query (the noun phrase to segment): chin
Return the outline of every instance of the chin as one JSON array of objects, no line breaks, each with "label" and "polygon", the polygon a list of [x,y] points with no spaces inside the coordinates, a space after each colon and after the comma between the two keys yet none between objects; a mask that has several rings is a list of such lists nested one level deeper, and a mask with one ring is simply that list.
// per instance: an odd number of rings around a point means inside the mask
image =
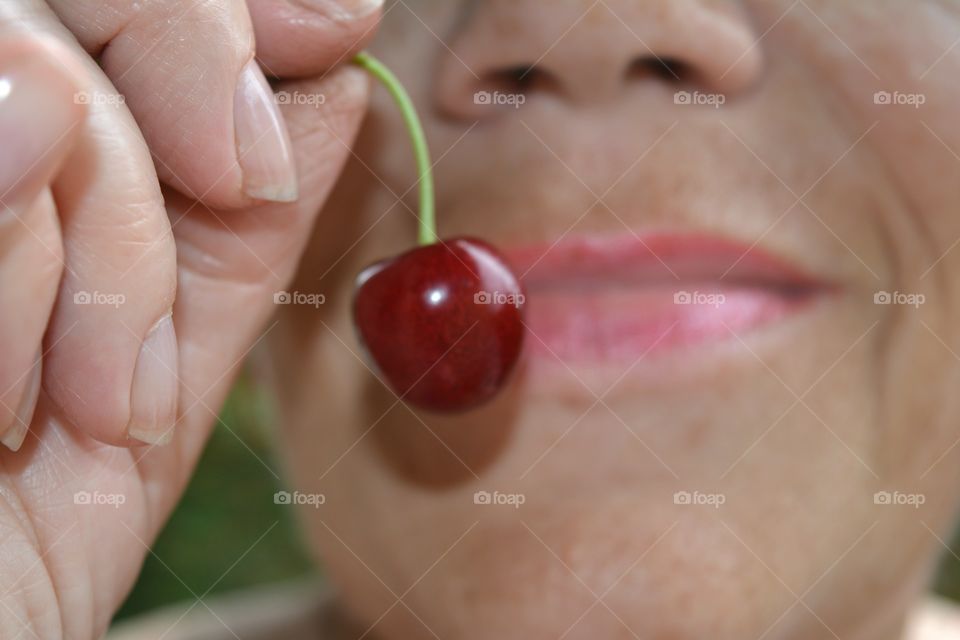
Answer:
[{"label": "chin", "polygon": [[[808,611],[796,605],[796,598],[716,519],[689,518],[676,522],[668,509],[658,514],[625,504],[528,513],[521,521],[479,522],[405,594],[403,603],[384,616],[381,603],[356,611],[364,629],[374,627],[373,635],[421,640],[435,637],[480,640],[630,639],[657,640],[743,640],[747,638],[816,638],[827,632]],[[842,621],[831,619],[831,627],[843,628]]]}]

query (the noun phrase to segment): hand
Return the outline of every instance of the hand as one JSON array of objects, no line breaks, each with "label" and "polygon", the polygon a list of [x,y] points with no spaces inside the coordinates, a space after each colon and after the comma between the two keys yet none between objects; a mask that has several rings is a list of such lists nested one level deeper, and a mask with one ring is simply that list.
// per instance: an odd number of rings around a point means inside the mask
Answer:
[{"label": "hand", "polygon": [[[379,16],[374,1],[352,15],[332,0],[311,11],[280,0],[238,0],[158,0],[136,4],[120,0],[5,0],[0,6],[0,322],[0,473],[0,638],[99,638],[135,579],[143,556],[183,489],[240,362],[260,337],[273,308],[273,296],[292,276],[314,220],[347,156],[366,104],[368,82],[361,71],[343,65],[373,31]],[[324,97],[277,106],[261,68],[269,75],[307,77],[277,85],[290,95]],[[255,31],[260,65],[252,61]]]}]

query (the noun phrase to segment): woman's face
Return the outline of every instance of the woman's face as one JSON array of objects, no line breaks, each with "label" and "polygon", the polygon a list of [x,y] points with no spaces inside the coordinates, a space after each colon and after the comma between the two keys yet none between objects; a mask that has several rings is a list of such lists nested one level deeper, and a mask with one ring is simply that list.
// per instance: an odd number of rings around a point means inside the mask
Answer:
[{"label": "woman's face", "polygon": [[905,608],[927,579],[960,499],[958,397],[960,225],[960,82],[960,4],[952,0],[850,2],[846,0],[407,0],[389,4],[374,51],[396,70],[420,107],[434,155],[441,236],[480,236],[501,248],[526,283],[528,316],[525,352],[512,383],[492,405],[459,416],[419,413],[398,400],[368,368],[350,322],[354,276],[369,263],[410,249],[416,241],[416,174],[404,128],[385,91],[378,90],[350,165],[321,218],[295,288],[327,295],[325,307],[287,307],[272,335],[292,487],[326,496],[326,503],[304,514],[310,538],[360,627],[375,637],[486,639],[894,638]]}]

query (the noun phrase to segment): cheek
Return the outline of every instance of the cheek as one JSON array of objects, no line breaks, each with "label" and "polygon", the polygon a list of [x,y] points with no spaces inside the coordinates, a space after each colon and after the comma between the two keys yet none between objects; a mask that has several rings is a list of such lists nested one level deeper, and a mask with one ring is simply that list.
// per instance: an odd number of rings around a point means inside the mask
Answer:
[{"label": "cheek", "polygon": [[[891,253],[896,255],[896,278],[887,285],[894,290],[921,297],[923,305],[884,308],[882,322],[884,362],[879,380],[883,420],[881,434],[891,477],[922,484],[937,495],[952,494],[957,479],[955,445],[958,432],[954,400],[958,374],[956,310],[960,292],[960,250],[956,250],[960,235],[960,127],[955,116],[960,103],[960,46],[960,3],[948,1],[862,3],[858,5],[823,0],[810,5],[837,35],[822,34],[812,51],[828,87],[840,97],[842,111],[852,128],[872,128],[863,143],[876,158],[878,173],[887,180],[877,188],[889,191],[890,209],[885,214]],[[924,371],[925,384],[915,384],[917,371]]]},{"label": "cheek", "polygon": [[[960,3],[950,1],[850,3],[833,0],[811,0],[804,9],[792,11],[768,37],[773,42],[780,40],[798,55],[807,76],[805,82],[841,124],[852,142],[864,136],[851,153],[870,177],[863,190],[876,195],[891,273],[888,278],[866,254],[865,261],[883,277],[870,283],[874,289],[922,295],[925,301],[921,308],[889,307],[873,308],[884,340],[880,347],[885,356],[878,376],[890,428],[884,432],[893,451],[924,451],[927,457],[939,446],[949,447],[956,427],[946,426],[956,361],[958,333],[954,316],[960,294],[960,250],[956,249],[960,234],[960,132],[955,115],[960,102],[960,46]],[[939,370],[923,388],[909,382],[917,371]],[[863,229],[878,225],[870,220],[862,220]]]},{"label": "cheek", "polygon": [[[909,224],[926,227],[938,259],[960,235],[960,216],[954,215],[960,194],[960,128],[956,123],[956,111],[960,103],[960,47],[956,46],[960,28],[960,3],[931,0],[907,3],[889,0],[873,3],[849,3],[832,0],[816,0],[809,3],[809,11],[787,25],[788,37],[796,39],[795,48],[816,73],[817,90],[840,101],[833,106],[852,132],[859,133],[873,127],[862,141],[876,156],[891,186],[897,191],[904,214],[914,218]],[[960,261],[960,254],[949,257],[948,262]]]}]

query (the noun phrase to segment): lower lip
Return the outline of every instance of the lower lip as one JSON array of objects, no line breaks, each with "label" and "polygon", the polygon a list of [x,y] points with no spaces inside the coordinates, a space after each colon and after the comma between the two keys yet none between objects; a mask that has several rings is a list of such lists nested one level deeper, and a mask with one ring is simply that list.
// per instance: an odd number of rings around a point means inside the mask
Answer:
[{"label": "lower lip", "polygon": [[551,247],[528,248],[506,253],[523,282],[527,293],[528,354],[571,362],[635,361],[645,355],[699,344],[737,338],[749,331],[783,320],[806,309],[827,289],[782,261],[748,246],[710,237],[657,235],[643,238],[579,239]]}]

